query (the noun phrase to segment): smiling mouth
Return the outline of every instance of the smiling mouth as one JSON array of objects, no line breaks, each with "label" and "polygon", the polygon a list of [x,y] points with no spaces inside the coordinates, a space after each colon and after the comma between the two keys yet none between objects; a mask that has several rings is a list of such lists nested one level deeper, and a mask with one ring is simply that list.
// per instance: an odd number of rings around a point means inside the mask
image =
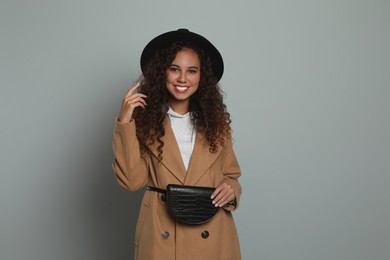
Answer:
[{"label": "smiling mouth", "polygon": [[179,91],[179,92],[183,92],[187,90],[188,88],[189,90],[189,87],[181,86],[175,86],[175,89]]}]

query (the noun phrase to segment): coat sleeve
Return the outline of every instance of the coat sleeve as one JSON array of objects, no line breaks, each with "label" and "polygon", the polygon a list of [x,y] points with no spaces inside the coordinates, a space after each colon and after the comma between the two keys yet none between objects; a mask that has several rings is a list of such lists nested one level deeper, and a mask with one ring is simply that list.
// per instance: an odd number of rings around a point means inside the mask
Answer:
[{"label": "coat sleeve", "polygon": [[115,172],[118,183],[125,189],[131,191],[135,191],[145,186],[148,180],[148,162],[150,158],[146,156],[141,158],[139,143],[136,134],[136,128],[134,120],[128,123],[121,123],[116,120],[114,128],[113,145],[114,159],[112,166]]},{"label": "coat sleeve", "polygon": [[241,186],[238,180],[238,179],[241,175],[241,171],[236,157],[233,149],[231,140],[228,140],[230,141],[226,143],[223,156],[224,160],[223,165],[224,182],[230,185],[232,185],[231,186],[236,197],[235,201],[235,205],[232,205],[228,204],[223,208],[226,210],[232,211],[236,209],[238,207],[242,190]]}]

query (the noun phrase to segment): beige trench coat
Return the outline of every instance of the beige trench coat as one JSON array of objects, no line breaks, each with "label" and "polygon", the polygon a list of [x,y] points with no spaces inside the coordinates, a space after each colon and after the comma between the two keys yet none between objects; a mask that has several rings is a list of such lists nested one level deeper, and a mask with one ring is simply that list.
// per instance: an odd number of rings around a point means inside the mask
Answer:
[{"label": "beige trench coat", "polygon": [[[134,121],[127,123],[115,123],[113,146],[115,158],[113,165],[117,180],[122,187],[130,191],[135,191],[146,186],[153,186],[165,189],[168,184],[177,184],[215,187],[224,182],[230,184],[234,191],[238,207],[241,191],[241,187],[237,179],[241,174],[232,146],[231,141],[227,142],[224,148],[220,148],[217,153],[210,153],[208,144],[200,133],[197,136],[195,145],[187,173],[174,135],[167,118],[165,122],[166,132],[164,138],[163,159],[160,164],[157,159],[157,144],[150,147],[151,154],[141,159]],[[165,203],[161,198],[161,193],[150,191],[145,191],[141,206],[135,234],[135,260],[241,260],[238,236],[231,212],[235,208],[231,206],[220,209],[211,221],[202,225],[187,225],[176,222],[167,212]]]}]

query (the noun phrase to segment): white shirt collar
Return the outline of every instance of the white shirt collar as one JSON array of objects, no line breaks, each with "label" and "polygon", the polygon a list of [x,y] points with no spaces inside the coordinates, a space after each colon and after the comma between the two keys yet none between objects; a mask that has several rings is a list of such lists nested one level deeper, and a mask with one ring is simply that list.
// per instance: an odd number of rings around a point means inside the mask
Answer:
[{"label": "white shirt collar", "polygon": [[190,116],[190,112],[187,112],[187,113],[183,115],[178,113],[174,111],[169,107],[168,111],[167,112],[168,115],[172,117],[179,118],[188,118]]}]

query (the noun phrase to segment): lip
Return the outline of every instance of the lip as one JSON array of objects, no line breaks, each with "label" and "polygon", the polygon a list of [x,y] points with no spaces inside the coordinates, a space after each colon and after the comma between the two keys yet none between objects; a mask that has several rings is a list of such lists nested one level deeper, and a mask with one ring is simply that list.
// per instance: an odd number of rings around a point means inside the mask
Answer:
[{"label": "lip", "polygon": [[188,90],[190,88],[187,86],[183,86],[175,85],[175,90],[179,92],[184,92]]}]

